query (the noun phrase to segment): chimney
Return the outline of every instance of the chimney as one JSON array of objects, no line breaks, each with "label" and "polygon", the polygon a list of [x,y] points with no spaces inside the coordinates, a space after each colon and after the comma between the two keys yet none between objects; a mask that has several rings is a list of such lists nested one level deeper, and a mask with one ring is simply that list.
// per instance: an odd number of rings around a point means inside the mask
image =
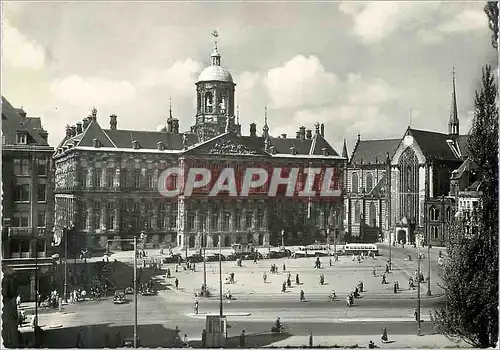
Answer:
[{"label": "chimney", "polygon": [[40,136],[46,141],[48,141],[48,133],[45,131],[39,131]]},{"label": "chimney", "polygon": [[308,140],[312,139],[312,131],[311,129],[307,129],[306,132],[306,137]]},{"label": "chimney", "polygon": [[320,133],[323,138],[324,136],[324,123],[321,124],[321,129]]},{"label": "chimney", "polygon": [[84,118],[83,121],[83,130],[85,130],[89,124],[90,122],[91,121],[87,118]]},{"label": "chimney", "polygon": [[296,139],[300,139],[301,137],[301,135],[300,130],[296,132]]},{"label": "chimney", "polygon": [[76,123],[76,130],[77,134],[81,134],[83,131],[82,127],[82,123],[81,122],[77,122],[79,123]]},{"label": "chimney", "polygon": [[250,136],[252,137],[256,137],[256,125],[255,123],[251,123],[250,126]]},{"label": "chimney", "polygon": [[176,134],[180,133],[179,132],[179,120],[177,119],[173,119],[172,122],[172,132]]},{"label": "chimney", "polygon": [[71,126],[71,136],[76,136],[76,126]]},{"label": "chimney", "polygon": [[306,128],[303,126],[302,125],[299,129],[300,133],[300,139],[305,139],[305,135],[306,131],[305,133]]},{"label": "chimney", "polygon": [[66,127],[66,137],[70,138],[72,135],[71,136],[72,132],[71,128],[68,124]]},{"label": "chimney", "polygon": [[113,115],[110,115],[110,129],[113,130],[117,130],[117,116],[115,114],[111,114]]},{"label": "chimney", "polygon": [[286,139],[287,135],[288,134],[284,133],[280,135],[282,136],[281,137],[285,139]]}]

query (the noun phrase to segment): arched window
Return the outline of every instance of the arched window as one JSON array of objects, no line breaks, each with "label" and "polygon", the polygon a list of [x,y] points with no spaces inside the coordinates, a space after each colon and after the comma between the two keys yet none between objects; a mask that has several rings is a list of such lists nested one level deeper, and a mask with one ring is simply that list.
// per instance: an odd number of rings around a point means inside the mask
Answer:
[{"label": "arched window", "polygon": [[431,235],[432,239],[439,239],[439,232],[438,227],[434,226],[432,226],[430,227],[431,231]]},{"label": "arched window", "polygon": [[190,235],[188,240],[189,244],[190,249],[191,248],[195,247],[195,237],[192,235]]},{"label": "arched window", "polygon": [[202,97],[200,93],[198,93],[197,96],[197,108],[198,112],[201,112],[202,106]]},{"label": "arched window", "polygon": [[436,207],[432,206],[429,213],[430,221],[439,221],[439,211]]},{"label": "arched window", "polygon": [[359,184],[358,183],[358,175],[355,173],[352,174],[351,183],[351,192],[354,193],[358,193]]},{"label": "arched window", "polygon": [[226,237],[225,235],[224,241],[224,245],[225,247],[229,247],[231,244],[231,240],[229,235],[227,235]]},{"label": "arched window", "polygon": [[226,95],[224,94],[222,94],[218,96],[218,105],[219,111],[220,113],[224,113],[226,112],[226,108],[227,102]]},{"label": "arched window", "polygon": [[213,96],[211,92],[207,92],[206,94],[205,92],[205,112],[208,113],[213,113]]},{"label": "arched window", "polygon": [[264,240],[264,236],[263,234],[259,234],[258,239],[258,245],[263,245],[264,243],[263,244]]},{"label": "arched window", "polygon": [[406,217],[409,219],[417,219],[419,212],[419,168],[418,159],[414,151],[411,147],[407,147],[401,156],[399,162],[400,167],[399,190],[399,215],[401,218]]},{"label": "arched window", "polygon": [[212,237],[212,243],[214,247],[218,246],[219,244],[219,235],[215,234],[213,234]]},{"label": "arched window", "polygon": [[356,217],[354,219],[355,223],[360,223],[361,211],[360,204],[361,203],[357,202],[355,204],[354,216]]},{"label": "arched window", "polygon": [[373,227],[376,227],[376,207],[374,203],[371,203],[369,207],[369,225]]},{"label": "arched window", "polygon": [[372,173],[368,173],[366,176],[366,193],[370,193],[373,188],[373,177]]}]

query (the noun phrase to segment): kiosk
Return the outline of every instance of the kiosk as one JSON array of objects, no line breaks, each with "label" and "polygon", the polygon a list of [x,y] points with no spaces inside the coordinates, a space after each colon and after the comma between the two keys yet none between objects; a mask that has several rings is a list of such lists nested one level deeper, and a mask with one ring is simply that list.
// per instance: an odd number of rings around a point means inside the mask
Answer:
[{"label": "kiosk", "polygon": [[215,316],[206,316],[206,348],[218,348],[225,347],[226,343],[227,333],[227,321],[226,316]]}]

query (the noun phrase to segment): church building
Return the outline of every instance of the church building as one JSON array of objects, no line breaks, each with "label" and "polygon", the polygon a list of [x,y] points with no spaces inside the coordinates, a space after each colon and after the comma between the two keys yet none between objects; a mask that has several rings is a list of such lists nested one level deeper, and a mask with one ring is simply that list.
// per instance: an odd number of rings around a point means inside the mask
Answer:
[{"label": "church building", "polygon": [[[459,121],[456,102],[455,79],[453,74],[451,111],[449,118],[448,133],[414,129],[409,126],[402,138],[396,139],[362,140],[359,134],[352,154],[348,161],[344,186],[345,221],[346,235],[352,241],[374,242],[379,241],[413,243],[417,241],[440,245],[444,245],[447,239],[447,226],[451,222],[455,203],[454,196],[450,196],[450,182],[453,172],[458,169],[468,158],[467,135],[459,135]],[[344,144],[343,156],[347,157],[347,150]]]}]

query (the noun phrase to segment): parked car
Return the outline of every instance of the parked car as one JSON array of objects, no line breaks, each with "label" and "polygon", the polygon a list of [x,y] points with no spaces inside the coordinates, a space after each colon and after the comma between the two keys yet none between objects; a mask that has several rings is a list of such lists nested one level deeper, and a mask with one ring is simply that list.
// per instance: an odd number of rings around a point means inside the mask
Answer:
[{"label": "parked car", "polygon": [[191,263],[196,263],[203,262],[203,256],[200,254],[195,254],[188,257],[187,261]]},{"label": "parked car", "polygon": [[124,291],[116,291],[113,298],[113,303],[116,304],[123,304],[127,303],[127,301],[126,296]]},{"label": "parked car", "polygon": [[238,259],[238,255],[233,253],[232,253],[228,255],[227,254],[226,259],[228,261],[236,261]]},{"label": "parked car", "polygon": [[[215,253],[217,254],[212,254],[208,256],[206,256],[206,261],[219,261],[219,253]],[[221,261],[225,261],[226,259],[226,257],[222,254],[220,254],[221,258]]]},{"label": "parked car", "polygon": [[259,252],[255,252],[251,253],[246,253],[241,257],[240,258],[247,260],[252,260],[254,259],[256,254],[257,254],[257,259],[263,259],[263,257],[261,253]]},{"label": "parked car", "polygon": [[133,287],[129,287],[125,288],[124,292],[126,293],[124,294],[134,294],[134,290]]},{"label": "parked car", "polygon": [[184,262],[184,260],[180,254],[176,254],[163,258],[163,263],[180,263]]},{"label": "parked car", "polygon": [[146,288],[148,289],[144,289],[141,291],[141,295],[146,296],[152,296],[157,294],[157,292],[151,288]]}]

